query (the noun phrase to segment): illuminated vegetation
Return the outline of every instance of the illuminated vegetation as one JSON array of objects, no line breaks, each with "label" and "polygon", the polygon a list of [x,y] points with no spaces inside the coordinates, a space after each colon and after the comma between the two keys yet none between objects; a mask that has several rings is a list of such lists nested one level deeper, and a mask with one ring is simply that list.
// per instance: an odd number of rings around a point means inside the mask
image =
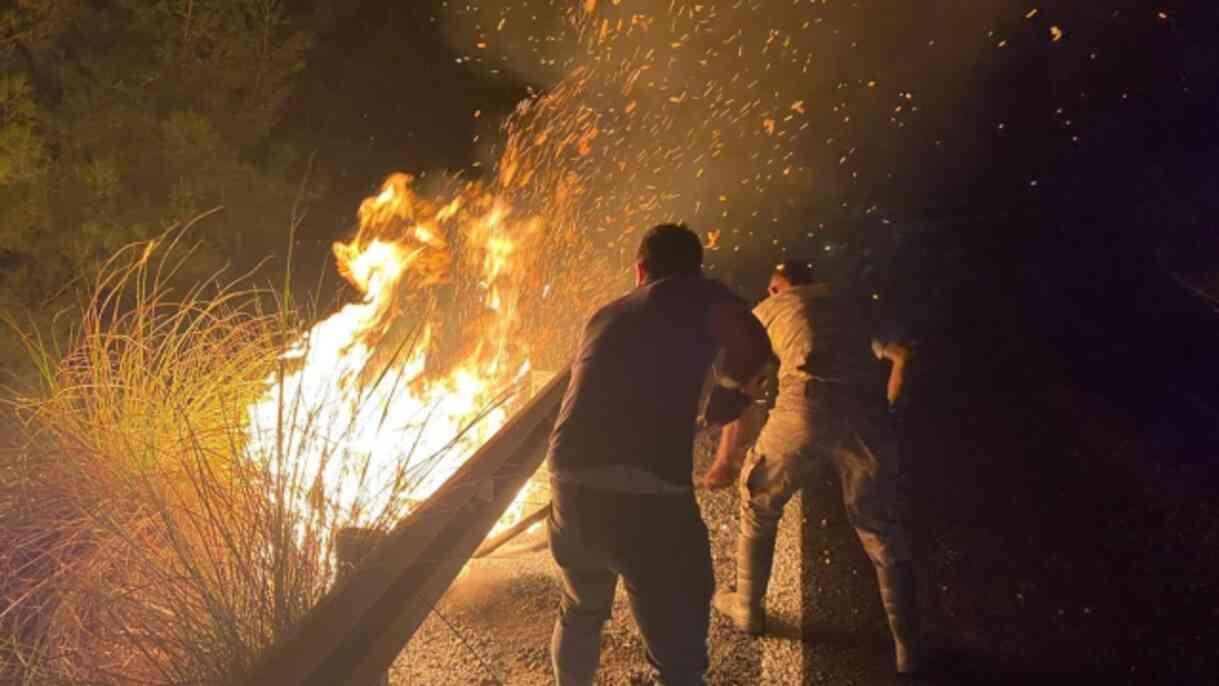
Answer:
[{"label": "illuminated vegetation", "polygon": [[[333,473],[300,458],[305,451],[346,475],[367,470],[367,454],[320,438],[336,434],[306,409],[316,399],[293,394],[282,381],[295,363],[282,354],[298,341],[300,319],[273,294],[214,279],[182,292],[173,288],[176,272],[194,256],[175,231],[154,242],[128,246],[105,266],[77,333],[63,352],[32,336],[26,339],[41,371],[42,390],[17,402],[20,427],[8,433],[9,445],[0,452],[0,522],[0,677],[8,683],[228,683],[261,649],[283,633],[331,586],[335,572],[332,548],[334,530],[356,522],[357,512],[335,507]],[[382,528],[402,516],[401,503],[443,463],[443,451],[418,458],[407,445],[398,474],[385,485],[391,507],[359,513],[358,524]],[[271,387],[281,389],[273,441],[250,442],[250,405]],[[383,375],[347,401],[393,398],[405,390],[379,388]],[[495,407],[494,403],[456,431],[461,434]],[[303,493],[314,506],[309,512],[295,509]]]}]

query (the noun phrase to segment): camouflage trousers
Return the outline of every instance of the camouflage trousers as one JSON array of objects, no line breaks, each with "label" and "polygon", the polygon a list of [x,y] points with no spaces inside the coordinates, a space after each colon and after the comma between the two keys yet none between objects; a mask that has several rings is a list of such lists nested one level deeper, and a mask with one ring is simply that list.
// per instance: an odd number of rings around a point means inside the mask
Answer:
[{"label": "camouflage trousers", "polygon": [[749,451],[740,477],[742,538],[774,540],[784,507],[817,471],[831,466],[839,477],[846,514],[868,556],[876,566],[888,568],[911,559],[910,542],[903,518],[902,473],[892,419],[878,402],[871,407],[842,391],[821,392],[798,403],[785,403],[782,396],[768,418],[753,448]]}]

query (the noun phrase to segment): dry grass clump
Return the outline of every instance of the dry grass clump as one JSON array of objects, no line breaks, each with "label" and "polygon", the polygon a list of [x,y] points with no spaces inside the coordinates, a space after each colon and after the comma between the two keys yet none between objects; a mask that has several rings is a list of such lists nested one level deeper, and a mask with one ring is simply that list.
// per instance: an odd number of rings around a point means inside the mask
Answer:
[{"label": "dry grass clump", "polygon": [[[232,682],[264,647],[289,630],[329,587],[334,572],[330,554],[337,515],[303,517],[291,508],[303,492],[323,504],[327,487],[318,473],[283,467],[294,462],[283,450],[312,448],[307,437],[292,436],[306,399],[280,397],[281,419],[268,455],[249,454],[247,407],[286,373],[281,351],[296,338],[297,322],[274,293],[212,282],[174,295],[171,277],[190,257],[173,236],[121,252],[104,269],[75,336],[61,355],[33,336],[27,341],[40,365],[44,389],[17,402],[15,424],[0,447],[0,682],[42,684],[222,684]],[[412,479],[402,478],[394,487],[409,493]],[[335,453],[330,459],[357,461],[359,456]]]},{"label": "dry grass clump", "polygon": [[20,437],[3,452],[0,497],[0,590],[5,600],[1,618],[5,678],[36,683],[222,683],[258,649],[288,625],[320,591],[315,565],[300,564],[307,552],[274,538],[274,503],[265,496],[265,470],[243,453],[244,410],[273,376],[287,321],[282,313],[262,311],[263,293],[214,284],[200,285],[174,298],[169,282],[191,253],[177,247],[172,234],[164,246],[152,242],[122,251],[104,269],[70,346],[61,356],[35,337],[28,339],[45,387],[39,394],[19,400]]}]

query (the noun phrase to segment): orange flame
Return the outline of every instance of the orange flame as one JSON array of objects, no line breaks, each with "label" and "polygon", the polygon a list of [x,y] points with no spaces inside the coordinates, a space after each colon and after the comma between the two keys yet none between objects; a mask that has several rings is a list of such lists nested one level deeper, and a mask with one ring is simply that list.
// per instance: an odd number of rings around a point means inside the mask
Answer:
[{"label": "orange flame", "polygon": [[[539,220],[515,217],[511,206],[469,183],[443,204],[418,197],[410,175],[394,174],[358,208],[359,229],[352,241],[333,245],[340,273],[363,297],[312,327],[284,352],[285,371],[270,380],[266,394],[249,408],[251,444],[256,454],[266,455],[278,480],[289,485],[286,504],[298,518],[323,522],[327,528],[392,524],[439,487],[507,419],[509,398],[529,369],[529,350],[521,342],[519,303],[530,264],[522,248],[541,236]],[[468,272],[454,288],[467,291],[466,306],[438,307],[437,287],[448,283],[455,268]],[[455,319],[468,320],[456,351],[441,355],[439,340]],[[521,516],[523,492],[500,525],[508,526]]]}]

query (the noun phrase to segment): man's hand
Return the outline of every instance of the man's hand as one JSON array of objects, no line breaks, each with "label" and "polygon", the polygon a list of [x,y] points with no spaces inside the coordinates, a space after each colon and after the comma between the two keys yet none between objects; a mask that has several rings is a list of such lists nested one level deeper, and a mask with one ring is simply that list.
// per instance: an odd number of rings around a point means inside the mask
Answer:
[{"label": "man's hand", "polygon": [[739,475],[739,470],[736,465],[729,462],[721,461],[716,461],[709,469],[703,477],[701,483],[703,487],[709,490],[720,490],[729,487],[735,483]]},{"label": "man's hand", "polygon": [[877,359],[888,360],[891,364],[890,374],[886,387],[886,395],[890,408],[895,405],[901,394],[904,381],[904,370],[910,355],[909,349],[902,344],[894,342],[885,343],[873,338],[872,345],[872,350]]},{"label": "man's hand", "polygon": [[737,419],[724,426],[721,432],[719,445],[712,465],[702,479],[701,484],[705,489],[716,490],[730,486],[736,481],[745,461],[748,447],[755,439],[766,417],[766,406],[754,397],[760,397],[765,380],[759,376],[744,388],[744,394],[752,400]]}]

